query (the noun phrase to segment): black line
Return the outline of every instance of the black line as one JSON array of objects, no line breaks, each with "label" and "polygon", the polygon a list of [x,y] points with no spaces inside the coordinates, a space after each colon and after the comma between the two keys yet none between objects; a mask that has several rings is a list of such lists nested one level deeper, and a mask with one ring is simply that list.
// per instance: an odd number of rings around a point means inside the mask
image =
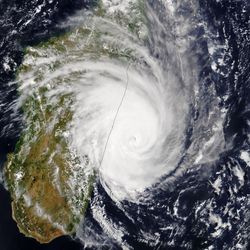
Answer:
[{"label": "black line", "polygon": [[100,168],[102,165],[102,163],[104,159],[106,151],[109,141],[111,135],[114,128],[115,123],[117,119],[119,112],[124,100],[128,87],[129,78],[128,77],[128,71],[130,64],[128,64],[126,71],[126,75],[127,81],[126,79],[126,84],[122,98],[118,107],[113,121],[112,126],[108,135],[104,149],[102,157],[100,163]]}]

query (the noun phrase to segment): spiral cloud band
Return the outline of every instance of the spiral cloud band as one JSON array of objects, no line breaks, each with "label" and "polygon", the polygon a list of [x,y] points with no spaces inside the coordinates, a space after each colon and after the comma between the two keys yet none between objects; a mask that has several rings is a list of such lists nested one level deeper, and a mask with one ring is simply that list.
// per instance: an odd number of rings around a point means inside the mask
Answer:
[{"label": "spiral cloud band", "polygon": [[[70,27],[71,31],[65,35],[49,42],[45,45],[29,48],[23,64],[30,70],[21,72],[19,76],[21,94],[20,98],[22,102],[35,93],[39,96],[38,89],[43,87],[49,103],[56,103],[59,96],[70,95],[73,103],[67,104],[74,114],[68,124],[68,131],[63,133],[73,154],[77,155],[82,162],[87,157],[89,162],[88,167],[89,172],[95,171],[108,194],[116,200],[130,200],[134,201],[147,189],[161,180],[162,176],[175,176],[195,162],[209,161],[216,157],[215,149],[211,147],[211,141],[215,142],[217,153],[222,145],[221,122],[213,87],[205,89],[198,84],[199,67],[195,57],[195,52],[191,50],[191,42],[196,38],[192,31],[192,20],[184,16],[178,16],[174,11],[175,6],[167,2],[157,1],[152,8],[150,1],[142,6],[136,1],[129,1],[128,5],[120,3],[119,12],[115,12],[117,5],[104,1],[105,14],[81,13],[63,25]],[[205,92],[212,105],[207,112],[203,110],[201,98]],[[186,142],[192,137],[191,132],[187,135],[190,125],[197,138],[190,143]],[[196,113],[208,112],[200,118],[192,116]],[[116,21],[118,13],[121,21]],[[174,17],[167,20],[164,16]],[[192,11],[196,11],[194,5]]]}]

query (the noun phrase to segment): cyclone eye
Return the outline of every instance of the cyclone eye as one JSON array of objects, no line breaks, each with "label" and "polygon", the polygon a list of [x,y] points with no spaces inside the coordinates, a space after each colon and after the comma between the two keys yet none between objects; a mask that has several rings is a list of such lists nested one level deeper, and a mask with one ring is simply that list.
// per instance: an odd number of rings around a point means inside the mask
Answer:
[{"label": "cyclone eye", "polygon": [[137,141],[138,143],[137,138],[136,136],[132,136],[129,141],[129,142],[131,146],[136,147],[137,145]]}]

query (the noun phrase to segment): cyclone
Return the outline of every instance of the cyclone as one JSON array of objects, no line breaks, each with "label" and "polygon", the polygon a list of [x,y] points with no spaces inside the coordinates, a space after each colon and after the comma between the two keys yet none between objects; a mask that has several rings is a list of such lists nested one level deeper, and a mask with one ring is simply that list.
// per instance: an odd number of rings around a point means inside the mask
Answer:
[{"label": "cyclone", "polygon": [[[128,32],[123,26],[119,26],[111,19],[89,15],[79,21],[78,25],[85,25],[90,31],[86,38],[85,34],[78,36],[78,29],[73,34],[77,39],[76,45],[83,50],[94,45],[95,33],[100,33],[100,40],[95,41],[108,50],[116,50],[114,56],[102,54],[96,59],[92,55],[99,52],[83,53],[77,52],[75,47],[66,49],[66,53],[57,55],[51,48],[46,51],[54,55],[47,58],[40,56],[28,63],[36,64],[32,75],[29,71],[29,76],[24,75],[23,84],[20,88],[23,93],[27,94],[26,90],[31,87],[32,91],[39,86],[49,86],[47,95],[52,99],[60,93],[71,93],[75,101],[71,108],[74,112],[69,131],[69,141],[79,156],[87,155],[90,160],[92,167],[96,169],[103,184],[109,193],[120,199],[136,199],[137,195],[157,182],[164,175],[170,175],[176,169],[184,150],[186,126],[190,121],[190,108],[195,105],[195,97],[199,94],[198,79],[194,73],[198,67],[189,50],[189,43],[183,36],[190,32],[191,26],[174,29],[177,40],[164,42],[161,37],[168,34],[170,28],[161,24],[159,28],[155,23],[160,23],[159,17],[149,3],[144,6],[146,13],[145,19],[148,24],[148,30],[142,39]],[[43,67],[47,70],[48,65],[61,61],[48,76],[42,73],[43,80],[34,84],[34,76]],[[164,46],[158,45],[165,42]],[[147,29],[141,23],[142,28]],[[154,25],[151,30],[150,25]]]},{"label": "cyclone", "polygon": [[[86,95],[84,89],[84,85],[78,87],[82,89],[83,94],[77,97],[77,108],[74,108],[77,122],[73,127],[72,137],[73,142],[80,154],[86,154],[86,146],[91,148],[87,153],[93,161],[93,165],[98,167],[98,171],[102,182],[109,192],[121,199],[128,198],[136,199],[136,193],[141,192],[154,183],[164,174],[172,171],[176,164],[176,154],[179,153],[181,146],[176,139],[173,139],[173,133],[181,139],[183,132],[183,127],[178,128],[177,122],[184,123],[183,119],[187,111],[185,107],[175,107],[171,98],[171,91],[169,88],[170,93],[166,93],[167,85],[165,82],[159,82],[164,76],[156,76],[151,72],[141,69],[139,65],[114,64],[108,61],[101,63],[95,63],[90,66],[84,65],[83,67],[95,72],[90,74],[92,87]],[[180,117],[174,114],[174,112],[178,112]],[[87,76],[86,82],[90,82]],[[169,146],[164,148],[165,143]],[[90,118],[85,119],[89,114]],[[81,124],[84,119],[85,124]],[[174,150],[170,150],[172,146]]]},{"label": "cyclone", "polygon": [[[190,119],[190,109],[194,104],[197,86],[197,78],[189,73],[195,70],[195,62],[188,65],[182,57],[181,53],[188,55],[188,42],[184,40],[181,45],[168,43],[165,47],[158,47],[163,41],[160,33],[168,33],[168,27],[160,27],[154,30],[150,30],[150,23],[160,22],[151,6],[147,3],[144,7],[146,11],[145,19],[149,26],[142,39],[130,33],[123,26],[119,26],[111,19],[87,15],[77,24],[81,28],[83,24],[90,30],[88,36],[82,31],[77,30],[71,35],[76,37],[72,48],[66,45],[66,53],[54,52],[51,48],[37,53],[52,53],[49,58],[39,57],[26,62],[35,64],[33,72],[23,76],[21,90],[27,95],[26,89],[32,87],[32,91],[39,86],[49,86],[46,95],[52,99],[59,94],[71,93],[74,102],[71,108],[74,112],[69,129],[68,140],[72,149],[81,157],[87,154],[91,167],[96,170],[104,187],[110,195],[119,200],[127,199],[136,200],[143,191],[159,181],[162,176],[167,175],[171,176],[177,168],[184,151],[186,125]],[[91,53],[98,53],[95,51],[90,53],[83,51],[91,48],[93,42],[98,43],[109,53],[115,53],[109,55],[101,54],[96,60]],[[36,75],[36,71],[41,72],[41,68],[48,70],[47,66],[60,61],[49,75],[42,73],[42,80],[34,84],[33,75]],[[190,32],[186,27],[180,32]],[[146,29],[145,24],[140,23],[142,29]],[[101,34],[99,38],[95,38],[95,33]],[[78,45],[82,53],[75,50]]]}]

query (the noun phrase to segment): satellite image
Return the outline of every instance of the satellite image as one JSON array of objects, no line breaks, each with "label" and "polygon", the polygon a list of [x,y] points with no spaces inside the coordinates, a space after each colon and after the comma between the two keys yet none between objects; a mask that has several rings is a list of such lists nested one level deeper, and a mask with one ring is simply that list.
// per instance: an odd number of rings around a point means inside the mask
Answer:
[{"label": "satellite image", "polygon": [[0,250],[130,250],[250,250],[250,0],[0,0]]}]

